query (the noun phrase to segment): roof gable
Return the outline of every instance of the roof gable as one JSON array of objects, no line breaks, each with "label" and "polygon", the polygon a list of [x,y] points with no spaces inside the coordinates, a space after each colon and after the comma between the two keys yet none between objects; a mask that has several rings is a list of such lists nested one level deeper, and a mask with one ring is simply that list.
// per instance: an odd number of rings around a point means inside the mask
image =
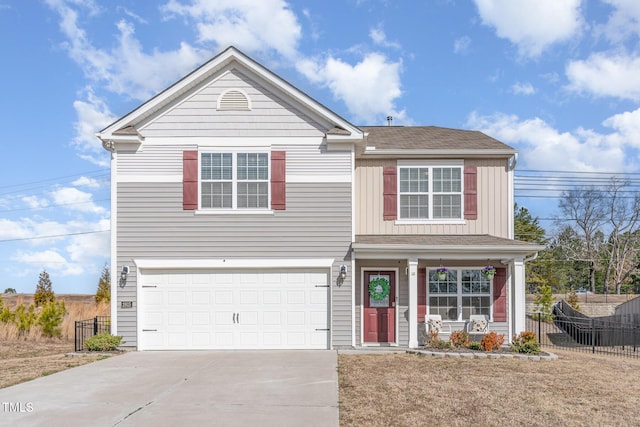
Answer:
[{"label": "roof gable", "polygon": [[113,141],[131,142],[135,138],[141,138],[134,130],[141,124],[147,122],[153,117],[170,108],[176,101],[205,84],[212,78],[226,69],[236,68],[255,79],[261,81],[283,99],[287,101],[321,120],[331,124],[327,131],[336,128],[344,130],[336,136],[335,132],[328,133],[327,138],[334,138],[354,142],[363,138],[363,132],[359,129],[323,105],[313,99],[278,76],[233,47],[230,47],[160,93],[100,131],[97,136],[102,140],[104,145]]}]

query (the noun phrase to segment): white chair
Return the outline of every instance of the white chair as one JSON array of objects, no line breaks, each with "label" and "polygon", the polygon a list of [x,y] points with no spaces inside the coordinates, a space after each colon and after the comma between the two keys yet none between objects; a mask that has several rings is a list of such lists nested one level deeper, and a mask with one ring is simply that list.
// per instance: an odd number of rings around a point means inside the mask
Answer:
[{"label": "white chair", "polygon": [[440,333],[445,332],[444,329],[447,328],[449,333],[451,332],[451,328],[449,324],[443,323],[441,315],[431,314],[426,314],[425,319],[426,331],[428,335],[432,330]]},{"label": "white chair", "polygon": [[468,333],[489,333],[489,321],[488,316],[484,315],[470,315],[469,319],[467,323],[466,328]]}]

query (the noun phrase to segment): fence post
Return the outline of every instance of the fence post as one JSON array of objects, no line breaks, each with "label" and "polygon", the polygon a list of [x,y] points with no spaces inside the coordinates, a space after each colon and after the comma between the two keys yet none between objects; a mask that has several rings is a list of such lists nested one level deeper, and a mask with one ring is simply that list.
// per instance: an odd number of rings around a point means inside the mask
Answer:
[{"label": "fence post", "polygon": [[595,353],[595,322],[593,318],[590,319],[591,327],[591,335],[592,349],[592,353]]},{"label": "fence post", "polygon": [[94,336],[98,334],[98,318],[96,315],[93,320],[93,334]]},{"label": "fence post", "polygon": [[542,342],[541,333],[541,315],[542,314],[538,313],[538,339],[540,343]]}]

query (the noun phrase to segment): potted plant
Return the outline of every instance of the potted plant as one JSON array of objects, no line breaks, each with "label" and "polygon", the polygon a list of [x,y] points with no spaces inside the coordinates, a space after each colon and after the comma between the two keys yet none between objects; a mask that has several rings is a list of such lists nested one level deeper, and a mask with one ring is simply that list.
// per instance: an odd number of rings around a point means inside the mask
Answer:
[{"label": "potted plant", "polygon": [[446,280],[447,276],[447,271],[449,270],[445,267],[438,267],[436,270],[436,274],[437,280],[441,281]]},{"label": "potted plant", "polygon": [[492,266],[487,266],[483,268],[482,273],[484,275],[487,280],[492,280],[495,274],[496,269]]}]

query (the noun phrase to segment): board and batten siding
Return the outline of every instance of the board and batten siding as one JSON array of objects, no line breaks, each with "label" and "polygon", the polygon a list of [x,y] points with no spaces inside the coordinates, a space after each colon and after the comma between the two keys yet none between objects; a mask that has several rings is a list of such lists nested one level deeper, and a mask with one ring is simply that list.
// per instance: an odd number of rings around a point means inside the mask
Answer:
[{"label": "board and batten siding", "polygon": [[[205,85],[175,102],[173,107],[159,115],[153,116],[139,128],[139,132],[146,137],[232,137],[315,136],[323,134],[333,126],[318,118],[309,116],[258,81],[247,76],[237,69],[229,68],[224,72],[218,74]],[[217,110],[218,97],[228,89],[241,89],[250,100],[251,109],[242,111],[237,110],[231,111]]]},{"label": "board and batten siding", "polygon": [[[287,182],[287,209],[269,214],[197,214],[182,209],[182,182],[137,182],[118,182],[117,217],[118,265],[131,265],[134,259],[157,259],[306,258],[336,258],[330,280],[331,292],[332,341],[334,346],[351,346],[351,281],[350,276],[340,288],[336,287],[334,281],[340,266],[348,259],[351,240],[351,184],[342,182]],[[134,301],[134,309],[120,309],[118,315],[118,333],[124,336],[125,346],[136,346],[136,272],[134,268],[125,287],[118,290],[118,301]],[[288,158],[287,167],[295,162]]]},{"label": "board and batten siding", "polygon": [[477,159],[465,161],[465,165],[477,165],[477,220],[466,220],[464,224],[398,224],[393,220],[383,220],[383,167],[388,166],[395,166],[396,162],[392,160],[356,160],[355,183],[355,201],[356,235],[390,234],[488,234],[500,237],[509,238],[509,226],[510,222],[508,215],[511,210],[509,204],[509,178],[506,168],[506,160],[481,160]]}]

